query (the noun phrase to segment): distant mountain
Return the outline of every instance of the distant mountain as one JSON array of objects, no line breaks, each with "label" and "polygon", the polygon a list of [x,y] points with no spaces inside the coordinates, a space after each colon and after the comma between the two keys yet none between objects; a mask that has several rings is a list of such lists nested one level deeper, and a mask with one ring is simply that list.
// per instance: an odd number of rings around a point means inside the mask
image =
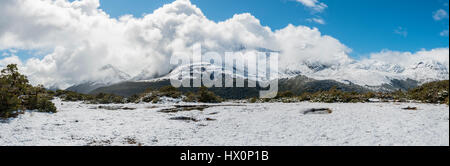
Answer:
[{"label": "distant mountain", "polygon": [[370,90],[366,88],[358,85],[352,84],[346,84],[332,80],[317,80],[304,76],[300,75],[295,77],[282,79],[279,80],[279,91],[290,91],[297,95],[299,95],[305,92],[309,92],[311,93],[321,91],[327,91],[334,87],[335,87],[339,90],[340,90],[348,92],[367,92]]},{"label": "distant mountain", "polygon": [[[245,82],[245,87],[239,88],[210,88],[210,90],[223,98],[230,99],[240,99],[260,96],[258,92],[265,89],[258,86],[259,87],[248,87],[248,82],[257,84],[261,80],[242,72],[237,71],[238,74],[234,77],[232,77],[232,71],[225,71],[220,67],[204,63],[200,63],[186,66],[181,66],[175,69],[169,74],[163,77],[149,80],[139,81],[127,81],[107,86],[101,87],[91,91],[90,94],[105,93],[109,93],[124,96],[129,96],[144,92],[147,88],[158,89],[162,87],[171,85],[169,80],[172,78],[177,78],[181,74],[185,74],[185,79],[190,81],[202,78],[195,77],[195,73],[199,73],[203,71],[216,72],[223,77],[223,79],[227,78],[243,79]],[[358,85],[341,83],[333,80],[316,80],[302,75],[298,75],[293,77],[285,78],[279,80],[279,91],[291,91],[297,94],[301,94],[305,92],[312,92],[329,90],[333,87],[336,87],[341,90],[346,91],[364,92],[369,91],[368,89]],[[199,88],[180,88],[181,91],[186,92],[195,92]],[[236,83],[235,79],[234,83]]]},{"label": "distant mountain", "polygon": [[99,77],[94,81],[86,81],[80,84],[75,85],[68,88],[66,90],[72,91],[80,93],[84,93],[87,94],[98,88],[107,86],[124,81],[128,80],[132,77],[131,76],[124,72],[118,69],[112,65],[105,65],[98,70],[98,73]]},{"label": "distant mountain", "polygon": [[104,66],[98,70],[98,73],[101,75],[97,81],[94,82],[99,82],[105,84],[112,84],[123,81],[131,79],[131,76],[128,74],[120,70],[112,65],[106,65]]},{"label": "distant mountain", "polygon": [[107,86],[110,84],[105,84],[93,82],[86,82],[84,83],[75,85],[68,88],[66,90],[75,92],[80,93],[87,94],[98,88]]},{"label": "distant mountain", "polygon": [[431,60],[423,61],[419,61],[409,66],[402,66],[398,64],[393,64],[372,60],[368,61],[356,62],[340,65],[329,65],[318,63],[306,63],[299,65],[300,70],[286,70],[281,75],[292,77],[292,75],[303,75],[318,80],[334,80],[346,84],[354,84],[376,91],[389,91],[401,89],[406,90],[420,85],[429,82],[441,80],[449,80],[449,75],[448,66],[439,62]]},{"label": "distant mountain", "polygon": [[[298,66],[299,70],[284,69],[278,72],[279,86],[279,91],[291,91],[297,94],[327,90],[334,87],[344,91],[353,91],[357,92],[374,91],[385,91],[406,90],[413,88],[428,82],[440,80],[449,80],[448,66],[433,60],[421,61],[409,66],[403,66],[396,64],[391,64],[372,60],[370,61],[356,62],[343,65],[336,65],[324,64],[316,62],[306,62]],[[245,71],[241,71],[234,68],[230,71],[221,66],[215,66],[211,64],[202,62],[202,63],[180,66],[174,69],[168,74],[164,75],[152,74],[148,75],[149,72],[144,71],[133,78],[109,64],[98,71],[106,74],[97,81],[90,81],[70,87],[68,90],[84,93],[111,93],[124,96],[128,96],[142,92],[148,88],[157,89],[161,87],[170,85],[170,78],[177,78],[181,75],[188,76],[183,79],[195,80],[201,78],[196,78],[196,74],[204,72],[215,73],[227,77],[231,77],[233,73],[237,73],[235,78],[243,79],[247,81],[256,82],[267,80],[269,78],[259,78]],[[211,90],[225,98],[242,98],[258,96],[259,92],[262,88],[247,88],[212,88]],[[196,88],[181,88],[182,91],[196,91]]]},{"label": "distant mountain", "polygon": [[[207,71],[211,73],[216,73],[223,76],[223,78],[230,77],[233,72],[227,71],[222,70],[222,67],[215,66],[207,63],[199,63],[190,65],[180,66],[176,68],[170,73],[162,77],[154,78],[153,79],[136,81],[134,80],[126,81],[114,84],[108,86],[100,87],[90,92],[92,94],[105,93],[109,93],[124,96],[130,96],[134,94],[142,93],[148,88],[154,89],[158,89],[162,87],[171,85],[170,80],[172,78],[177,78],[182,75],[185,75],[184,80],[191,80],[201,79],[200,77],[196,77],[195,73],[199,73]],[[259,88],[247,88],[211,88],[212,91],[224,98],[231,99],[244,98],[249,96],[253,97],[259,95]],[[244,79],[247,83],[248,81],[255,82],[254,80],[247,80],[248,74],[247,75],[237,70],[237,76],[233,78],[237,78]],[[186,92],[195,92],[199,88],[180,88],[181,91]],[[250,78],[254,78],[254,76],[250,76]]]},{"label": "distant mountain", "polygon": [[449,66],[433,60],[429,60],[425,61],[421,61],[414,64],[405,69],[404,73],[411,79],[420,82],[421,84],[434,81],[443,80],[448,80],[449,78],[449,72],[448,70]]}]

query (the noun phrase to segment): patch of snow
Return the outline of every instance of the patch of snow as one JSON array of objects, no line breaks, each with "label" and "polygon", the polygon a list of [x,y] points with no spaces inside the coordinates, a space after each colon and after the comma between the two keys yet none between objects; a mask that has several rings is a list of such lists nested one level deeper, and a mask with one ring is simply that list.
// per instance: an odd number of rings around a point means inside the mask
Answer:
[{"label": "patch of snow", "polygon": [[[284,103],[240,104],[232,103],[212,104],[202,111],[194,110],[169,113],[158,112],[163,109],[172,108],[177,104],[164,103],[160,104],[138,103],[140,104],[105,105],[110,107],[119,106],[134,109],[118,110],[112,110],[100,109],[102,105],[89,105],[78,102],[63,102],[58,99],[53,100],[60,112],[53,114],[29,112],[7,122],[0,123],[0,145],[80,145],[139,145],[150,146],[173,145],[179,146],[228,145],[238,146],[283,145],[355,145],[359,146],[368,145],[438,145],[449,146],[449,109],[447,105],[424,104],[414,103],[364,103],[348,104],[340,103],[330,104],[305,102],[288,104]],[[333,112],[329,114],[304,114],[304,111],[313,108],[329,108]],[[415,106],[419,110],[405,110],[401,109],[410,106]],[[169,119],[193,119],[188,121]],[[190,105],[205,105],[198,103],[190,103]]]}]

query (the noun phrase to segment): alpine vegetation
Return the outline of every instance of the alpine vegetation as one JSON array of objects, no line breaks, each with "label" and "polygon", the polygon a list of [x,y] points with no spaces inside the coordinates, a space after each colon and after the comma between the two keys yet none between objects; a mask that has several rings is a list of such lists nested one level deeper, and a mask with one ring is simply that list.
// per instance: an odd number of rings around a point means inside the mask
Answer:
[{"label": "alpine vegetation", "polygon": [[26,76],[22,75],[18,70],[17,65],[13,64],[9,64],[5,69],[1,70],[0,81],[0,118],[5,118],[14,117],[18,115],[23,113],[28,110],[32,110],[40,112],[49,112],[54,113],[57,111],[55,105],[51,101],[53,98],[42,85],[38,86],[34,86],[30,85],[28,80]]}]

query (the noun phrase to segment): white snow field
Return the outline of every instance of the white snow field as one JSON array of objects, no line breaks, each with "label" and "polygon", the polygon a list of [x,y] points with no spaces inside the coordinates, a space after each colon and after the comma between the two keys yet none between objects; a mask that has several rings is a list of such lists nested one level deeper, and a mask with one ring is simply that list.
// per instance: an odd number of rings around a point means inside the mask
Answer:
[{"label": "white snow field", "polygon": [[[449,107],[445,105],[422,104],[412,103],[365,103],[351,104],[295,103],[291,104],[279,103],[251,104],[226,103],[204,109],[179,111],[170,110],[160,111],[168,108],[172,108],[176,105],[184,105],[188,103],[168,104],[89,105],[78,102],[62,102],[58,100],[54,100],[59,112],[54,114],[29,112],[16,118],[0,122],[0,145],[5,146],[39,145],[60,146],[74,145],[79,146],[190,146],[224,145],[235,146],[303,146],[316,145],[325,146],[330,145],[345,146],[349,145],[364,146],[393,146],[416,145],[449,146]],[[330,108],[333,113],[315,114],[304,114],[310,108]],[[407,107],[417,107],[417,110],[403,110]]]}]

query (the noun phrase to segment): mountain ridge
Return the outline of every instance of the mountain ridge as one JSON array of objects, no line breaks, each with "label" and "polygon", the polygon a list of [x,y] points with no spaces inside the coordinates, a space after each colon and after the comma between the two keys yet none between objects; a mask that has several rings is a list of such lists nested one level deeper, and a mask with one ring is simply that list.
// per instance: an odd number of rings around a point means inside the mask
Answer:
[{"label": "mountain ridge", "polygon": [[[280,91],[294,91],[294,93],[311,92],[328,89],[335,86],[344,91],[365,91],[386,92],[400,90],[407,90],[428,82],[448,79],[448,67],[439,62],[430,60],[431,61],[420,61],[410,66],[406,67],[396,64],[390,64],[374,61],[363,63],[355,63],[344,66],[346,67],[329,65],[317,63],[305,63],[303,67],[307,69],[302,71],[298,70],[283,70],[278,72],[279,86]],[[245,71],[240,71],[235,68],[231,71],[227,71],[224,67],[215,66],[211,64],[202,62],[200,63],[176,67],[169,73],[165,75],[155,75],[148,79],[132,77],[111,65],[101,68],[106,70],[113,71],[118,75],[111,78],[121,78],[111,82],[105,81],[99,83],[95,81],[87,82],[69,87],[67,90],[83,93],[111,93],[119,95],[127,96],[141,92],[148,88],[157,88],[170,85],[170,78],[177,78],[182,74],[190,79],[197,79],[195,73],[199,74],[205,72],[219,74],[230,77],[243,79],[247,81],[251,81],[258,82],[264,80],[276,79],[271,77],[262,79]],[[257,88],[250,91],[258,91],[261,90]],[[220,93],[220,89],[215,91]],[[232,76],[235,72],[236,76]],[[253,92],[250,96],[254,96]]]}]

